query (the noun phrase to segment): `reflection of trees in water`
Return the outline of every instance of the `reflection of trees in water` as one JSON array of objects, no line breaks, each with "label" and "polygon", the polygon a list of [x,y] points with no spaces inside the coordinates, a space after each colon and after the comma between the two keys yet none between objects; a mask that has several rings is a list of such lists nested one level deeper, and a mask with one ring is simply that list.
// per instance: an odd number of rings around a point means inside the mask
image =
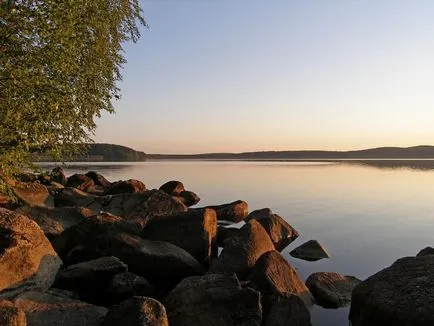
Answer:
[{"label": "reflection of trees in water", "polygon": [[359,160],[355,161],[342,161],[342,163],[356,165],[360,165],[382,169],[388,169],[392,170],[397,169],[405,169],[418,170],[425,171],[434,170],[434,160]]}]

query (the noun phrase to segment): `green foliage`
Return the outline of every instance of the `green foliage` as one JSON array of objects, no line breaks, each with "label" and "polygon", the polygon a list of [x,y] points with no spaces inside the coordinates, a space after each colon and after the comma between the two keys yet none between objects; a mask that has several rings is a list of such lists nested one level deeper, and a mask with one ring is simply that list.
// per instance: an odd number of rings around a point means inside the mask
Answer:
[{"label": "green foliage", "polygon": [[58,160],[80,149],[80,144],[90,142],[95,126],[94,117],[99,117],[103,111],[113,112],[112,100],[119,98],[120,92],[116,82],[121,80],[121,69],[125,61],[122,48],[124,42],[131,41],[136,42],[140,36],[138,26],[146,24],[142,17],[138,0],[0,0],[0,168],[7,175],[28,165],[31,159],[31,153],[47,154]]}]

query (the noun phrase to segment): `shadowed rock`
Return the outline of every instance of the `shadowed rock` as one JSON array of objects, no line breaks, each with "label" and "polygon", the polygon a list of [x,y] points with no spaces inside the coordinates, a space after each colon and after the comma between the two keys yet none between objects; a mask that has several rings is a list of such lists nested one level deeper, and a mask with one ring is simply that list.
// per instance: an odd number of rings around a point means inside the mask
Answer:
[{"label": "shadowed rock", "polygon": [[181,194],[181,192],[185,191],[185,189],[183,183],[179,181],[171,180],[173,181],[169,181],[162,185],[159,189],[169,195],[173,196],[177,196]]},{"label": "shadowed rock", "polygon": [[311,326],[310,315],[309,311],[302,299],[295,295],[290,295],[286,296],[279,296],[273,297],[271,302],[269,303],[270,307],[268,313],[263,316],[265,320],[263,324],[265,326]]},{"label": "shadowed rock", "polygon": [[430,247],[427,247],[423,249],[417,254],[417,257],[429,255],[434,255],[434,248]]},{"label": "shadowed rock", "polygon": [[94,171],[90,171],[86,173],[86,176],[92,179],[95,185],[98,185],[103,187],[107,187],[111,186],[112,183],[105,178],[105,177],[98,173]]},{"label": "shadowed rock", "polygon": [[27,325],[25,313],[11,302],[6,300],[0,300],[0,325],[9,326],[25,326]]},{"label": "shadowed rock", "polygon": [[120,325],[135,326],[168,326],[169,324],[165,308],[161,303],[154,299],[146,297],[134,296],[111,308],[106,315],[102,324],[102,326],[116,326]]},{"label": "shadowed rock", "polygon": [[57,294],[33,291],[20,294],[13,302],[16,306],[24,311],[26,315],[27,322],[29,326],[78,326],[99,326],[102,318],[107,312],[106,308],[95,306],[78,300],[72,299],[65,295],[58,293]]},{"label": "shadowed rock", "polygon": [[217,233],[217,243],[219,247],[224,247],[224,243],[230,239],[232,237],[238,235],[238,234],[240,231],[240,229],[232,227],[218,226]]},{"label": "shadowed rock", "polygon": [[188,207],[190,207],[199,203],[200,199],[200,197],[195,193],[191,191],[182,191],[177,198],[182,202]]},{"label": "shadowed rock", "polygon": [[141,234],[143,238],[151,240],[159,240],[169,242],[187,251],[202,264],[205,266],[209,266],[211,259],[213,250],[216,250],[216,243],[217,221],[215,210],[205,209],[203,210],[193,210],[188,212],[170,216],[166,216],[156,219],[150,220],[146,225]]},{"label": "shadowed rock", "polygon": [[82,191],[86,191],[89,187],[94,186],[94,181],[89,177],[83,174],[74,174],[69,177],[68,178],[66,182],[65,187],[72,187]]},{"label": "shadowed rock", "polygon": [[221,205],[209,206],[203,208],[210,208],[216,210],[218,220],[224,220],[236,223],[243,221],[247,217],[248,213],[248,204],[244,201],[238,200],[231,203]]},{"label": "shadowed rock", "polygon": [[240,229],[238,233],[227,241],[226,240],[224,248],[218,259],[214,260],[210,268],[210,273],[235,273],[242,281],[247,276],[256,262],[264,253],[275,249],[268,235],[260,223],[254,220],[251,220]]},{"label": "shadowed rock", "polygon": [[314,297],[317,304],[327,308],[339,308],[350,304],[351,300],[351,293],[355,286],[361,282],[360,280],[352,276],[344,276],[337,273],[329,272],[318,272],[310,275],[306,281],[306,285]]},{"label": "shadowed rock", "polygon": [[309,240],[293,250],[290,253],[291,256],[308,261],[316,261],[325,258],[330,258],[330,257],[326,250],[315,240]]},{"label": "shadowed rock", "polygon": [[130,272],[124,272],[116,275],[111,279],[105,290],[106,295],[111,303],[118,303],[132,296],[149,296],[153,294],[154,290],[153,286],[145,279],[142,277]]},{"label": "shadowed rock", "polygon": [[277,214],[273,214],[269,208],[266,208],[258,210],[252,212],[246,217],[245,222],[253,219],[257,220],[262,225],[269,235],[272,241],[275,246],[276,250],[281,251],[296,239],[298,238],[299,234],[296,230],[281,217]]},{"label": "shadowed rock", "polygon": [[53,169],[50,174],[51,181],[54,182],[64,185],[66,184],[67,178],[62,168],[58,166],[58,167],[53,168]]},{"label": "shadowed rock", "polygon": [[112,183],[111,184],[105,192],[104,194],[106,195],[110,195],[128,193],[133,193],[144,192],[147,190],[145,184],[142,182],[138,180],[132,179],[131,179],[123,181],[119,181]]},{"label": "shadowed rock", "polygon": [[37,224],[25,216],[0,207],[0,297],[10,297],[24,291],[35,289],[47,290],[53,283],[56,275],[62,263],[48,240]]},{"label": "shadowed rock", "polygon": [[238,280],[234,275],[217,274],[208,274],[201,277],[189,277],[184,279],[164,298],[163,303],[166,308],[169,320],[171,326],[180,326],[201,325],[216,326],[237,325],[250,326],[261,325],[262,313],[260,301],[260,294],[256,291],[249,288],[243,289]]},{"label": "shadowed rock", "polygon": [[349,318],[353,326],[378,326],[383,325],[406,326],[425,326],[434,325],[434,255],[427,255],[416,257],[407,257],[399,259],[390,266],[382,270],[363,281],[355,287],[352,293],[351,305]]}]

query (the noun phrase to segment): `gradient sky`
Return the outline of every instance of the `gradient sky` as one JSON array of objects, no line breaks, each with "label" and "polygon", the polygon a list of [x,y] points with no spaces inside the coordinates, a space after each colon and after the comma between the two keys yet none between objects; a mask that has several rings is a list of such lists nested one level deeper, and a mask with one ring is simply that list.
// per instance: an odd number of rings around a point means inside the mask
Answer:
[{"label": "gradient sky", "polygon": [[115,103],[116,115],[105,114],[98,120],[95,141],[121,144],[150,153],[240,152],[262,150],[320,149],[345,150],[384,146],[408,146],[434,143],[434,1],[429,0],[211,0],[143,0],[142,7],[150,29],[143,29],[139,43],[125,45],[127,61],[123,73],[122,98]]}]

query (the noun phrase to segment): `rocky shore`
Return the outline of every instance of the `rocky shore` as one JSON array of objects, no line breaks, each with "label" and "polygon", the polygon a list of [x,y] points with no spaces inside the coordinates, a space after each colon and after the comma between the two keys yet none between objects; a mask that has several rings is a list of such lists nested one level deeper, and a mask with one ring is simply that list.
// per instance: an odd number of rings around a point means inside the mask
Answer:
[{"label": "rocky shore", "polygon": [[[143,182],[136,180],[110,181],[96,172],[66,176],[61,168],[41,174],[23,174],[15,180],[5,178],[15,197],[0,196],[0,325],[48,325],[104,325],[163,325],[185,326],[256,325],[274,326],[293,325],[311,325],[309,309],[314,303],[330,309],[351,305],[349,318],[353,326],[382,325],[434,325],[434,316],[431,312],[434,301],[434,249],[426,248],[415,257],[406,257],[362,282],[354,277],[331,272],[313,273],[304,282],[291,264],[291,258],[282,256],[281,251],[299,236],[299,232],[269,208],[249,212],[247,203],[241,200],[204,207],[196,207],[201,198],[178,181],[169,181],[157,189],[148,190]],[[327,251],[314,239],[290,251],[293,257],[312,261],[329,257]],[[239,229],[227,225],[243,222]]]}]

